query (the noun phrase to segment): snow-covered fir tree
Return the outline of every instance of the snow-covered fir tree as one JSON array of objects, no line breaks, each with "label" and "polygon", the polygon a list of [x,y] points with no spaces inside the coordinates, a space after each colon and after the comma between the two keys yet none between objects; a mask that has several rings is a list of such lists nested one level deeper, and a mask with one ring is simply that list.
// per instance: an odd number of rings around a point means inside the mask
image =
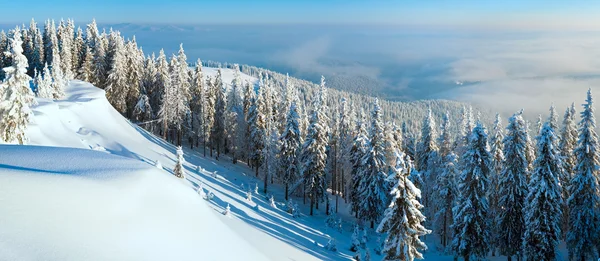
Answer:
[{"label": "snow-covered fir tree", "polygon": [[183,179],[185,179],[185,170],[183,165],[184,161],[185,163],[183,150],[181,146],[178,146],[177,149],[177,160],[173,173],[176,177]]},{"label": "snow-covered fir tree", "polygon": [[126,105],[128,118],[132,117],[136,106],[141,99],[141,88],[142,68],[144,60],[143,55],[138,48],[136,42],[135,37],[132,40],[127,42],[124,47],[125,53],[125,71],[127,82],[128,87],[128,91],[126,94]]},{"label": "snow-covered fir tree", "polygon": [[231,156],[233,163],[236,163],[241,156],[240,144],[244,141],[242,141],[243,134],[246,128],[244,119],[243,108],[241,93],[241,80],[238,70],[234,70],[234,77],[231,83],[226,99],[226,119],[225,123],[226,127],[225,130],[227,142],[227,147],[228,151]]},{"label": "snow-covered fir tree", "polygon": [[190,109],[192,123],[191,125],[193,134],[192,141],[192,148],[194,145],[199,146],[199,142],[201,141],[205,143],[203,135],[204,131],[204,118],[206,102],[206,91],[203,78],[202,65],[200,60],[198,60],[191,80],[192,82],[190,86],[190,95],[191,97],[189,105]]},{"label": "snow-covered fir tree", "polygon": [[1,99],[0,106],[0,137],[3,142],[10,143],[26,144],[28,140],[25,132],[32,117],[32,112],[29,107],[35,103],[35,98],[30,86],[29,82],[31,78],[27,73],[28,62],[26,58],[23,54],[23,50],[21,36],[18,26],[14,32],[9,44],[10,50],[9,55],[12,61],[12,65],[3,69],[6,78],[0,85],[0,95]]},{"label": "snow-covered fir tree", "polygon": [[[211,144],[214,149],[216,149],[217,154],[216,157],[218,159],[221,153],[225,144],[225,130],[226,102],[225,90],[222,81],[221,70],[219,70],[216,75],[214,84],[215,98],[215,106],[214,121],[211,132]],[[260,138],[265,138],[265,136]]]},{"label": "snow-covered fir tree", "polygon": [[498,207],[499,194],[498,189],[499,178],[501,174],[505,158],[504,155],[504,130],[500,114],[496,114],[496,118],[492,132],[492,136],[490,140],[490,152],[492,156],[492,165],[493,163],[492,171],[489,178],[489,188],[488,192],[489,208],[488,214],[489,216],[490,241],[492,255],[495,255],[498,238],[498,226],[496,223],[496,218],[501,210]]},{"label": "snow-covered fir tree", "polygon": [[301,146],[303,142],[300,132],[298,109],[295,102],[292,102],[288,111],[286,119],[285,131],[281,134],[280,141],[281,144],[279,154],[280,164],[285,169],[281,173],[280,179],[283,183],[285,187],[285,199],[288,200],[289,192],[289,187],[295,183],[299,178],[300,173],[299,168],[299,158]]},{"label": "snow-covered fir tree", "polygon": [[127,93],[132,86],[130,87],[127,73],[125,48],[123,40],[120,36],[113,36],[116,38],[113,51],[112,59],[110,62],[111,69],[108,73],[105,90],[107,99],[115,109],[123,115],[126,115],[127,109]]},{"label": "snow-covered fir tree", "polygon": [[32,40],[33,48],[31,55],[31,59],[29,62],[30,67],[39,72],[42,72],[44,65],[44,46],[43,37],[40,30],[37,27],[37,23],[32,19],[30,23],[29,34]]},{"label": "snow-covered fir tree", "polygon": [[529,163],[526,156],[528,139],[527,135],[526,124],[522,117],[522,111],[510,117],[506,135],[503,141],[505,159],[502,171],[498,180],[498,195],[497,208],[503,211],[498,211],[496,218],[496,222],[498,235],[497,240],[497,246],[501,255],[506,255],[510,261],[512,256],[519,254],[522,247],[522,240],[525,229],[524,209],[527,193],[527,180],[529,168]]},{"label": "snow-covered fir tree", "polygon": [[448,246],[452,233],[451,227],[453,220],[453,207],[457,198],[458,193],[456,185],[456,180],[459,176],[458,157],[451,151],[444,159],[441,171],[437,177],[437,183],[435,189],[437,196],[437,211],[434,217],[434,223],[436,232],[439,234],[441,243],[444,248]]},{"label": "snow-covered fir tree", "polygon": [[596,260],[598,257],[598,240],[600,237],[600,221],[599,210],[600,206],[599,183],[598,179],[600,166],[600,159],[598,153],[598,138],[595,130],[596,126],[595,112],[591,89],[588,89],[586,103],[584,103],[579,124],[579,134],[577,144],[574,153],[576,156],[576,165],[574,171],[574,175],[569,186],[569,192],[568,205],[570,213],[569,216],[569,230],[566,239],[570,260]]},{"label": "snow-covered fir tree", "polygon": [[423,186],[421,189],[423,193],[423,200],[428,214],[430,214],[434,211],[431,197],[433,193],[433,188],[435,184],[439,158],[438,158],[437,135],[435,119],[433,117],[430,107],[423,121],[421,132],[421,139],[417,148],[416,160],[417,170],[421,173],[424,180]]},{"label": "snow-covered fir tree", "polygon": [[59,54],[55,54],[51,57],[53,58],[51,65],[52,90],[52,95],[54,99],[60,99],[65,95],[64,90],[67,84],[67,81],[64,75],[60,66],[61,61],[60,56]]},{"label": "snow-covered fir tree", "polygon": [[326,123],[326,117],[324,114],[326,96],[324,79],[322,77],[320,92],[316,98],[305,141],[303,145],[300,159],[301,165],[301,174],[304,180],[304,184],[305,190],[310,199],[310,215],[313,215],[313,210],[316,205],[324,199],[327,190],[325,175],[325,169],[327,157],[326,152],[326,147],[328,143],[328,139]]},{"label": "snow-covered fir tree", "polygon": [[560,153],[557,147],[553,145],[557,143],[557,138],[551,125],[552,117],[549,122],[545,123],[537,139],[537,158],[534,164],[534,170],[531,174],[531,178],[529,182],[529,192],[526,199],[525,210],[525,231],[523,241],[524,255],[527,260],[557,260],[556,248],[559,242],[560,234],[560,226],[562,215],[562,202],[561,189],[559,179],[563,170]]},{"label": "snow-covered fir tree", "polygon": [[364,220],[370,223],[372,229],[375,223],[379,222],[389,200],[389,184],[386,180],[387,176],[387,165],[385,155],[385,143],[384,130],[382,120],[382,111],[376,98],[373,111],[371,115],[370,143],[368,145],[366,153],[362,159],[363,168],[360,174],[363,177],[359,188],[360,194],[359,216]]},{"label": "snow-covered fir tree", "polygon": [[359,218],[361,213],[360,209],[361,195],[361,184],[363,183],[365,165],[362,159],[365,157],[367,152],[370,141],[368,135],[365,124],[366,120],[363,111],[361,111],[356,127],[353,143],[350,153],[350,162],[352,166],[351,170],[350,189],[350,195],[351,211]]},{"label": "snow-covered fir tree", "polygon": [[428,249],[423,241],[419,238],[432,232],[422,225],[425,220],[425,216],[420,211],[423,207],[418,200],[421,198],[421,192],[408,178],[412,167],[404,161],[404,156],[401,152],[397,152],[395,172],[389,179],[395,181],[394,187],[391,192],[392,198],[391,203],[385,211],[381,222],[377,228],[377,233],[387,233],[387,237],[383,248],[384,256],[384,260],[405,260],[410,261],[423,258],[421,251]]},{"label": "snow-covered fir tree", "polygon": [[52,99],[53,99],[52,78],[50,71],[47,64],[46,63],[43,69],[43,73],[38,73],[39,80],[36,88],[37,90],[37,96],[41,98]]},{"label": "snow-covered fir tree", "polygon": [[258,178],[258,171],[263,162],[264,156],[262,153],[265,146],[264,142],[267,135],[267,128],[266,124],[267,118],[267,108],[265,91],[267,92],[266,87],[260,78],[258,86],[259,90],[259,94],[257,98],[253,99],[252,104],[248,111],[249,116],[248,123],[250,126],[251,131],[250,136],[251,143],[250,144],[250,157],[255,170],[255,174]]},{"label": "snow-covered fir tree", "polygon": [[563,218],[561,230],[563,233],[565,237],[568,230],[569,216],[568,204],[567,204],[569,196],[569,187],[571,180],[574,175],[574,171],[576,164],[576,155],[574,154],[574,150],[577,145],[577,140],[578,136],[575,118],[576,111],[574,103],[569,107],[567,107],[565,112],[561,131],[560,132],[560,142],[559,146],[563,164],[563,170],[562,175],[559,179],[561,184],[563,201]]},{"label": "snow-covered fir tree", "polygon": [[455,255],[461,257],[466,261],[473,260],[480,260],[484,258],[488,252],[489,248],[489,233],[487,220],[488,202],[487,198],[488,178],[489,174],[492,170],[492,157],[487,149],[488,148],[487,133],[481,123],[477,123],[471,132],[468,146],[462,158],[462,167],[464,168],[457,180],[459,194],[458,203],[453,210],[454,216],[452,249]]},{"label": "snow-covered fir tree", "polygon": [[162,90],[160,101],[160,106],[158,110],[157,117],[162,121],[162,127],[163,139],[167,139],[169,124],[173,122],[174,114],[172,109],[173,107],[173,97],[171,85],[171,79],[169,71],[169,66],[162,48],[157,59],[157,67],[156,84],[160,90]]}]

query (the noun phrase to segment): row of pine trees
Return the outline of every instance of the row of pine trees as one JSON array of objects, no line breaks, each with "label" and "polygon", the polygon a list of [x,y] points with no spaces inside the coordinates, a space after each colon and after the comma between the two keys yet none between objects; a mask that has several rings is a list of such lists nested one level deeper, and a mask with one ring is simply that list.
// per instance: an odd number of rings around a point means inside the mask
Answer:
[{"label": "row of pine trees", "polygon": [[94,21],[86,26],[85,33],[70,20],[56,24],[47,20],[42,33],[33,19],[30,26],[0,33],[0,63],[4,69],[1,75],[3,102],[0,107],[2,139],[7,142],[25,143],[24,129],[31,116],[28,106],[34,104],[33,93],[41,98],[60,99],[69,80],[77,79],[90,82],[105,90],[108,101],[124,116],[146,129],[178,145],[185,143],[217,158],[226,153],[234,163],[244,160],[263,181],[263,192],[268,193],[269,186],[276,182],[284,185],[286,201],[291,195],[303,197],[305,203],[310,205],[310,215],[324,203],[328,215],[338,211],[339,201],[345,199],[359,222],[386,236],[383,249],[386,260],[409,260],[422,257],[421,251],[427,248],[419,238],[432,232],[424,227],[432,227],[444,249],[465,260],[482,259],[491,254],[530,260],[557,260],[557,245],[562,240],[566,241],[570,260],[594,260],[600,247],[600,206],[597,141],[592,95],[590,91],[577,129],[574,105],[567,109],[561,127],[554,106],[546,123],[539,122],[533,132],[520,111],[510,117],[506,129],[498,115],[489,133],[480,117],[475,121],[471,108],[464,108],[459,119],[447,113],[442,116],[440,128],[436,124],[438,111],[428,110],[417,132],[411,123],[404,121],[398,127],[377,99],[362,105],[351,95],[341,96],[326,88],[324,77],[314,92],[294,85],[295,79],[286,78],[281,85],[274,74],[259,72],[257,84],[243,81],[238,66],[234,66],[234,77],[231,83],[223,82],[220,69],[215,77],[204,77],[201,61],[190,67],[183,47],[168,60],[164,52],[146,56],[134,39],[126,40],[118,31],[100,32]]}]

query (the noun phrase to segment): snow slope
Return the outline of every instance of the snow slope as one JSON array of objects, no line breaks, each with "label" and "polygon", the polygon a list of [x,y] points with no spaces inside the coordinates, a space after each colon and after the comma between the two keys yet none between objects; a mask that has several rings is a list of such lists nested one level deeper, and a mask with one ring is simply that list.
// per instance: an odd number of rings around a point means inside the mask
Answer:
[{"label": "snow slope", "polygon": [[[0,260],[202,260],[240,260],[249,257],[254,260],[266,260],[263,256],[224,224],[220,215],[214,213],[189,185],[160,170],[140,161],[90,150],[49,147],[4,145],[0,149],[0,210]],[[238,251],[229,251],[230,244],[235,244]]]}]

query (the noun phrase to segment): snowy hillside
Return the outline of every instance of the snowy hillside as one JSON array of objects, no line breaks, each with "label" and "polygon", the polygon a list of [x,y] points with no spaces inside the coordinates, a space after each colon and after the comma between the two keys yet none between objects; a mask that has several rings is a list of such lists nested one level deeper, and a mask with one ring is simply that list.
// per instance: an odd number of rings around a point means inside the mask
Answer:
[{"label": "snowy hillside", "polygon": [[[231,165],[226,158],[222,163],[205,158],[194,152],[186,151],[186,170],[190,184],[185,184],[170,175],[175,163],[175,147],[132,124],[116,112],[105,99],[103,91],[81,81],[73,81],[67,89],[65,99],[58,101],[39,99],[34,111],[34,122],[28,129],[31,144],[52,147],[0,145],[3,156],[0,160],[0,201],[13,203],[1,204],[0,259],[97,260],[197,260],[201,255],[211,260],[263,260],[265,256],[272,260],[292,259],[297,260],[314,260],[349,257],[338,253],[328,253],[323,247],[328,240],[325,234],[302,223],[304,218],[295,220],[286,212],[271,208],[266,198],[256,195],[253,202],[246,201],[245,192],[239,189],[238,185],[257,183],[244,175],[252,171],[241,165]],[[202,181],[206,193],[215,193],[211,203],[202,200],[195,190]],[[227,204],[231,205],[233,219],[220,215]],[[159,171],[154,165],[157,159],[166,171]],[[198,164],[203,170],[200,175],[195,174]],[[220,178],[215,179],[210,176],[216,172]],[[62,149],[53,147],[68,147],[77,149]],[[321,245],[318,249],[314,244],[315,240]],[[103,251],[108,248],[116,251]]]}]

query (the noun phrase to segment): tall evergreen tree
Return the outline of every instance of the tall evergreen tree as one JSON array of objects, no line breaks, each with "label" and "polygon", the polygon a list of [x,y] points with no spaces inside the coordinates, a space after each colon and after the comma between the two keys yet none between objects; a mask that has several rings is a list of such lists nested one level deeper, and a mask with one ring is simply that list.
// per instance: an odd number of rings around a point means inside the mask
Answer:
[{"label": "tall evergreen tree", "polygon": [[504,147],[505,159],[503,168],[498,180],[498,197],[497,208],[502,210],[497,213],[496,226],[497,224],[498,237],[497,237],[500,254],[507,256],[509,261],[515,255],[521,254],[523,234],[525,230],[524,215],[525,198],[527,194],[527,179],[529,168],[529,164],[526,157],[528,143],[526,125],[522,117],[522,113],[520,112],[513,115],[509,120],[506,136],[503,141]]},{"label": "tall evergreen tree", "polygon": [[[218,159],[221,153],[225,144],[225,127],[226,105],[226,101],[225,90],[222,82],[221,71],[219,70],[215,79],[215,103],[214,124],[211,133],[211,144],[216,150],[217,154],[216,158]],[[261,137],[262,138],[266,138],[266,135]]]},{"label": "tall evergreen tree", "polygon": [[464,169],[458,179],[458,186],[459,196],[457,201],[458,203],[453,210],[454,214],[453,235],[452,248],[456,256],[460,256],[466,261],[483,259],[486,255],[489,248],[488,235],[487,220],[488,202],[486,197],[488,185],[488,178],[489,174],[492,170],[492,157],[487,150],[488,144],[485,128],[478,122],[471,132],[470,138],[467,149],[462,158],[462,165]]},{"label": "tall evergreen tree", "polygon": [[162,48],[158,55],[156,67],[157,68],[156,83],[157,87],[160,91],[160,106],[157,115],[161,121],[163,126],[162,127],[163,139],[167,138],[169,127],[169,123],[172,122],[173,114],[173,103],[171,88],[171,79],[169,71],[169,66]]},{"label": "tall evergreen tree", "polygon": [[492,171],[489,178],[489,182],[488,199],[490,204],[489,207],[490,235],[491,236],[490,240],[492,255],[495,255],[496,246],[498,245],[498,233],[499,235],[498,226],[496,223],[496,218],[501,211],[498,206],[499,196],[500,198],[499,189],[499,181],[505,159],[504,154],[504,146],[503,142],[505,138],[503,130],[502,121],[500,115],[496,113],[496,119],[494,123],[492,136],[490,142],[490,152],[492,156],[492,165],[493,163]]},{"label": "tall evergreen tree", "polygon": [[3,142],[11,143],[26,144],[28,140],[25,131],[32,117],[32,113],[29,107],[35,103],[35,98],[29,84],[31,78],[27,73],[28,62],[26,58],[23,54],[23,50],[20,30],[17,26],[10,42],[10,56],[12,61],[12,65],[3,69],[6,75],[6,78],[0,87],[0,95],[2,98],[0,104],[0,137]]},{"label": "tall evergreen tree", "polygon": [[48,65],[46,64],[43,69],[43,73],[38,73],[38,77],[40,77],[42,81],[38,81],[37,90],[37,94],[39,98],[53,99],[52,78],[51,74],[48,68]]},{"label": "tall evergreen tree", "polygon": [[384,255],[384,260],[402,260],[411,261],[415,259],[423,259],[423,255],[420,251],[428,249],[425,243],[419,238],[432,232],[421,225],[425,220],[425,216],[420,211],[423,207],[420,203],[421,191],[408,179],[411,169],[410,162],[405,162],[403,153],[399,151],[396,154],[394,173],[388,178],[394,181],[394,187],[391,192],[392,198],[391,203],[385,211],[383,218],[377,229],[377,233],[386,233],[387,235],[383,249]]},{"label": "tall evergreen tree", "polygon": [[293,101],[290,106],[286,120],[286,127],[280,138],[281,145],[279,155],[281,165],[285,170],[281,172],[282,176],[280,178],[285,187],[285,200],[288,201],[289,191],[289,187],[295,183],[298,179],[300,174],[299,167],[299,158],[301,146],[303,142],[300,132],[299,125],[299,118],[298,109],[295,102]]},{"label": "tall evergreen tree", "polygon": [[313,210],[316,205],[323,200],[326,194],[326,189],[325,168],[327,157],[326,152],[326,148],[328,141],[327,129],[325,125],[326,117],[324,114],[326,94],[324,78],[322,78],[320,91],[315,100],[313,111],[307,133],[306,139],[303,145],[300,159],[301,163],[301,172],[304,179],[305,190],[310,198],[310,215],[313,215]]},{"label": "tall evergreen tree", "polygon": [[364,112],[361,110],[357,123],[352,147],[349,154],[350,158],[350,162],[352,166],[351,171],[351,177],[350,184],[351,188],[350,193],[351,210],[355,214],[357,218],[361,218],[360,214],[362,214],[360,210],[362,197],[360,197],[362,193],[361,186],[365,177],[364,174],[365,165],[362,159],[366,156],[370,142],[366,128]]},{"label": "tall evergreen tree", "polygon": [[598,179],[600,164],[598,152],[598,138],[595,130],[596,126],[595,113],[591,89],[588,89],[586,103],[584,103],[579,124],[579,133],[577,146],[574,152],[577,159],[573,177],[570,184],[569,189],[568,207],[570,212],[569,217],[569,223],[570,227],[567,237],[567,245],[570,259],[582,261],[589,260],[596,260],[598,257],[598,240],[600,237],[600,219],[598,207],[600,208],[599,184]]},{"label": "tall evergreen tree", "polygon": [[545,123],[537,139],[537,158],[534,164],[535,168],[531,175],[529,183],[529,192],[526,199],[525,210],[525,230],[523,242],[524,246],[524,254],[527,260],[535,261],[540,260],[556,260],[556,248],[559,242],[560,232],[560,224],[562,216],[561,208],[562,204],[561,189],[559,179],[563,170],[561,159],[558,148],[553,144],[557,143],[557,138],[551,125],[552,117],[549,122]]},{"label": "tall evergreen tree", "polygon": [[440,237],[441,244],[445,249],[449,244],[451,239],[452,233],[451,229],[454,218],[453,207],[458,197],[458,193],[456,181],[459,175],[458,162],[458,158],[452,151],[444,158],[444,162],[441,171],[437,177],[437,183],[435,189],[438,195],[437,196],[438,201],[437,204],[438,207],[434,217],[434,222],[436,230]]},{"label": "tall evergreen tree", "polygon": [[573,177],[577,159],[574,150],[577,145],[577,139],[578,135],[575,120],[575,108],[574,103],[569,108],[568,106],[564,114],[563,125],[560,134],[560,144],[559,146],[563,164],[563,170],[562,175],[559,179],[561,184],[563,201],[563,220],[561,230],[563,233],[565,237],[568,230],[569,216],[568,202],[569,194],[569,188],[572,177]]},{"label": "tall evergreen tree", "polygon": [[127,93],[132,86],[129,85],[127,72],[126,61],[125,48],[122,37],[118,37],[115,41],[112,59],[110,67],[111,67],[106,80],[106,86],[105,90],[107,99],[116,110],[123,115],[126,116],[127,110]]},{"label": "tall evergreen tree", "polygon": [[382,120],[382,113],[377,98],[374,104],[374,108],[371,117],[370,142],[366,154],[362,159],[364,166],[362,174],[363,178],[359,189],[361,194],[359,196],[361,203],[359,209],[359,216],[363,219],[371,224],[372,229],[375,222],[379,222],[382,214],[389,200],[388,194],[389,184],[386,180],[387,176],[387,165],[385,155],[385,144],[384,130]]}]

